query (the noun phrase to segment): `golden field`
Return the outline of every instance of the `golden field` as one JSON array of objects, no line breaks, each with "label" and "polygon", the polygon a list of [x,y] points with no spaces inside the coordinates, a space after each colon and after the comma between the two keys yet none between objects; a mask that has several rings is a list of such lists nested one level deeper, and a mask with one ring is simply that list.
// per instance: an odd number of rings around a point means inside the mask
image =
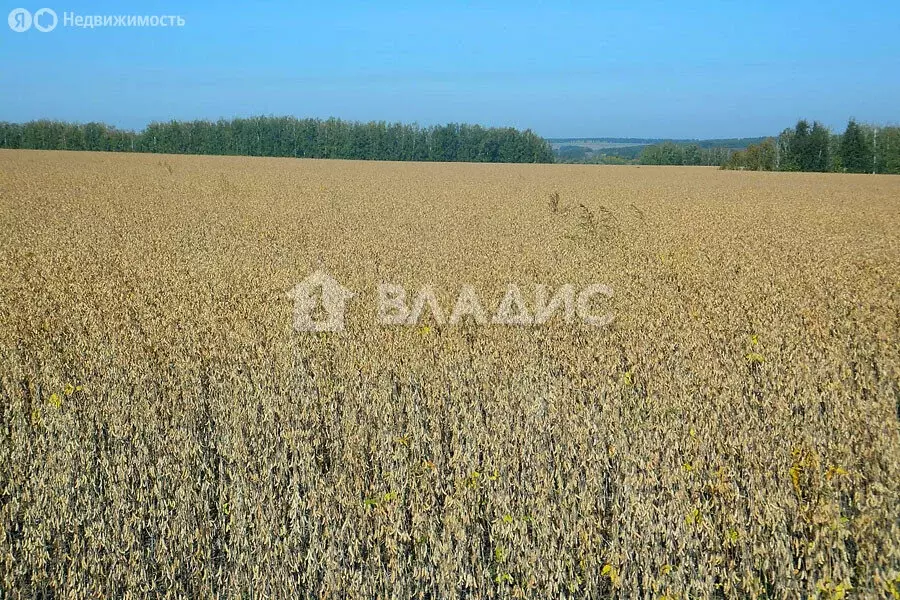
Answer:
[{"label": "golden field", "polygon": [[[732,172],[701,168],[402,163],[20,151],[0,153],[0,598],[168,597],[541,598],[900,598],[900,177]],[[616,318],[607,328],[553,319],[541,327],[457,324],[384,327],[374,321],[375,287],[383,281],[403,285],[412,294],[430,283],[448,315],[461,285],[472,284],[490,313],[511,281],[520,285],[529,304],[534,286],[606,284],[614,296],[599,303]],[[353,291],[343,332],[294,332],[288,290],[319,268]]]}]

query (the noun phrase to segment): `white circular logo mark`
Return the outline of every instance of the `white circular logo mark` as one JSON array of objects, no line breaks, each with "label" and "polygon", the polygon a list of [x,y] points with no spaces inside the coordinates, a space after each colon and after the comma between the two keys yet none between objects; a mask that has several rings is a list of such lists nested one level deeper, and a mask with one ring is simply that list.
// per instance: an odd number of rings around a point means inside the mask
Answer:
[{"label": "white circular logo mark", "polygon": [[32,22],[32,16],[30,12],[23,8],[16,8],[9,13],[8,20],[9,27],[15,32],[24,32],[31,28]]},{"label": "white circular logo mark", "polygon": [[[39,31],[44,32],[49,32],[56,28],[58,21],[58,17],[54,10],[47,8],[42,8],[34,13],[33,20],[34,27]],[[42,20],[46,22],[48,24],[42,24]]]}]

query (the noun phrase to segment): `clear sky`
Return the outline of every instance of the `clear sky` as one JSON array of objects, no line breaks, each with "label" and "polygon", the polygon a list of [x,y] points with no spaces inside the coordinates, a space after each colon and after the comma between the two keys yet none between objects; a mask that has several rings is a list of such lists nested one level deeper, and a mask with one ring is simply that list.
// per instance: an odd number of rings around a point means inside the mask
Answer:
[{"label": "clear sky", "polygon": [[[153,120],[232,117],[261,114],[434,123],[460,122],[527,127],[546,137],[657,137],[696,138],[774,135],[803,116],[842,130],[849,117],[876,123],[900,122],[900,2],[805,1],[787,2],[545,2],[254,2],[216,6],[211,1],[87,2],[80,0],[0,0],[3,18],[14,8],[52,8],[60,18],[56,30],[16,32],[0,21],[0,120],[17,121],[45,118],[78,121],[96,120],[136,129]],[[63,12],[85,15],[181,15],[185,27],[81,29],[63,24]]]}]

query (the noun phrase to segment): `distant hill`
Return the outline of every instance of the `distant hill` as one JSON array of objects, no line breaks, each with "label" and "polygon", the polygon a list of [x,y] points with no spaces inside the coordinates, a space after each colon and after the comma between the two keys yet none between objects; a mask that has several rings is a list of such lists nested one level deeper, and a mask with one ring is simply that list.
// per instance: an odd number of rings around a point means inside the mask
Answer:
[{"label": "distant hill", "polygon": [[742,150],[753,144],[759,143],[767,138],[761,137],[748,138],[694,139],[636,138],[547,138],[558,161],[565,162],[615,163],[636,161],[642,150],[648,146],[669,143],[681,146],[696,146],[702,149],[716,148],[730,150]]},{"label": "distant hill", "polygon": [[618,147],[647,145],[657,143],[664,141],[663,139],[637,138],[546,138],[554,149],[563,146],[578,146],[599,149]]},{"label": "distant hill", "polygon": [[574,146],[588,148],[592,150],[641,146],[670,142],[681,145],[695,144],[702,148],[718,147],[736,149],[744,149],[751,144],[760,143],[766,137],[754,137],[750,138],[689,139],[651,138],[546,138],[555,151],[564,146]]}]

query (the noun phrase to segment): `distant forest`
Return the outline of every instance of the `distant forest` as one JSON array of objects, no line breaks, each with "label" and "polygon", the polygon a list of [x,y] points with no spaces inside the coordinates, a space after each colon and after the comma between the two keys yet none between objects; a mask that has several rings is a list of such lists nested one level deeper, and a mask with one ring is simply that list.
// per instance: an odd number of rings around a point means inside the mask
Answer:
[{"label": "distant forest", "polygon": [[779,171],[839,172],[860,173],[900,174],[900,127],[893,126],[883,127],[861,124],[851,118],[843,134],[834,134],[827,127],[816,121],[811,124],[806,120],[799,120],[795,127],[786,129],[776,137],[768,138],[760,143],[751,145],[747,149],[733,153],[722,167],[728,169]]},{"label": "distant forest", "polygon": [[851,119],[843,133],[834,133],[818,121],[811,122],[802,119],[792,128],[788,128],[776,137],[705,140],[677,140],[663,141],[634,138],[580,139],[555,139],[557,162],[597,164],[687,165],[719,166],[725,169],[754,170],[900,174],[900,127],[861,124]]},{"label": "distant forest", "polygon": [[424,127],[413,124],[374,122],[364,123],[334,119],[299,119],[291,117],[253,117],[215,121],[177,121],[152,123],[140,132],[120,129],[100,123],[79,124],[42,120],[20,124],[0,122],[0,148],[17,149],[72,150],[193,154],[412,161],[453,161],[521,163],[547,163],[555,160],[549,143],[529,130],[522,131],[512,128],[487,128],[476,125],[458,124]]},{"label": "distant forest", "polygon": [[877,127],[850,120],[844,132],[836,135],[818,121],[802,120],[776,137],[697,140],[668,140],[632,138],[560,139],[547,141],[531,131],[460,124],[423,127],[415,124],[376,122],[365,123],[335,119],[299,119],[292,117],[253,117],[228,120],[154,122],[138,133],[95,122],[82,124],[43,120],[21,124],[0,122],[0,148],[17,149],[76,150],[283,157],[411,161],[451,161],[471,162],[675,165],[719,166],[726,169],[782,171],[803,171],[900,174],[900,127]]},{"label": "distant forest", "polygon": [[734,138],[701,140],[691,139],[672,140],[635,138],[586,138],[550,139],[551,143],[556,145],[556,162],[570,163],[601,164],[689,165],[712,166],[721,166],[730,156],[734,150],[745,149],[751,145],[764,141],[764,136],[754,138]]}]

